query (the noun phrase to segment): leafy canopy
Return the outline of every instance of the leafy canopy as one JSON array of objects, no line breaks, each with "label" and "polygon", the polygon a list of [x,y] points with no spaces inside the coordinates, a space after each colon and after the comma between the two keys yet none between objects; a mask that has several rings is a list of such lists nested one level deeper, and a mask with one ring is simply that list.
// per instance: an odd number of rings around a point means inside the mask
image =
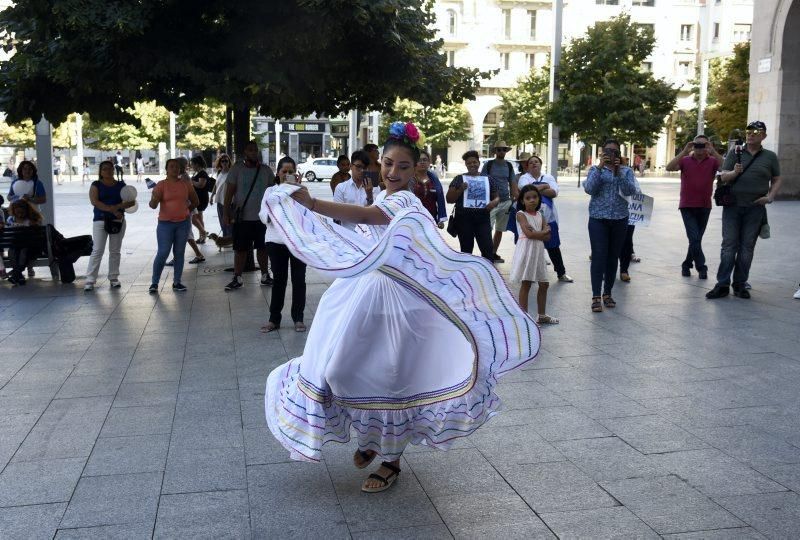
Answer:
[{"label": "leafy canopy", "polygon": [[725,62],[720,69],[720,76],[711,82],[709,92],[710,102],[713,97],[714,103],[709,106],[706,113],[706,123],[711,126],[725,141],[735,129],[743,130],[747,124],[747,120],[749,92],[749,70],[750,46],[749,42],[737,45],[734,49],[734,56]]},{"label": "leafy canopy", "polygon": [[650,145],[663,127],[665,118],[674,110],[678,91],[665,81],[655,78],[651,73],[642,71],[641,66],[652,52],[655,42],[652,29],[631,23],[629,15],[623,14],[609,21],[598,22],[588,30],[586,35],[575,39],[565,48],[557,75],[557,83],[560,89],[560,95],[551,112],[551,120],[564,131],[577,133],[586,142],[602,142],[605,138],[612,137],[625,141]]},{"label": "leafy canopy", "polygon": [[426,144],[433,146],[446,146],[449,141],[456,141],[467,140],[470,136],[470,124],[469,113],[462,104],[444,104],[438,107],[426,107],[416,102],[408,100],[398,100],[390,113],[383,115],[379,133],[380,140],[385,140],[388,136],[389,125],[395,121],[413,122],[425,134]]},{"label": "leafy canopy", "polygon": [[501,90],[500,94],[504,125],[498,136],[512,145],[546,143],[547,137],[549,102],[549,66],[538,69],[532,69],[527,76],[521,79],[515,87]]},{"label": "leafy canopy", "polygon": [[240,109],[254,108],[263,114],[282,118],[315,113],[335,114],[352,109],[390,110],[399,96],[430,106],[472,99],[483,74],[474,69],[449,67],[441,50],[442,43],[430,29],[435,20],[431,0],[136,0],[19,0],[0,14],[0,45],[14,56],[0,65],[0,107],[13,121],[44,116],[57,124],[73,111],[89,113],[96,121],[130,121],[134,103],[154,101],[169,110],[178,111],[188,104],[198,104],[207,98]]}]

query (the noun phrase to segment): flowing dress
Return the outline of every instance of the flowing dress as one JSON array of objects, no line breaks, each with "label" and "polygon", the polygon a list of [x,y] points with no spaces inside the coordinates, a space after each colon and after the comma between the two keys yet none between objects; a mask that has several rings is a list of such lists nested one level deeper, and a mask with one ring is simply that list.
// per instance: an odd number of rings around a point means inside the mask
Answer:
[{"label": "flowing dress", "polygon": [[[545,252],[545,243],[541,240],[531,239],[522,234],[516,244],[515,250],[512,261],[509,279],[512,283],[518,283],[522,281],[545,282],[549,280],[546,269]],[[544,214],[541,210],[534,215],[521,211],[529,224],[535,231],[543,231]]]},{"label": "flowing dress", "polygon": [[322,273],[338,277],[321,298],[302,355],[272,370],[266,384],[265,409],[269,429],[295,460],[320,461],[322,446],[329,441],[348,442],[354,429],[360,450],[375,450],[386,460],[398,459],[408,444],[423,444],[446,450],[456,438],[469,435],[497,412],[501,402],[494,391],[498,377],[534,359],[539,350],[540,336],[537,325],[519,306],[494,267],[483,258],[456,252],[444,242],[431,216],[414,195],[405,191],[386,196],[385,190],[376,197],[375,205],[391,220],[389,226],[370,226],[371,239],[329,222],[294,201],[290,196],[297,186],[281,185],[268,189],[262,203],[262,221],[269,217],[294,255]]}]

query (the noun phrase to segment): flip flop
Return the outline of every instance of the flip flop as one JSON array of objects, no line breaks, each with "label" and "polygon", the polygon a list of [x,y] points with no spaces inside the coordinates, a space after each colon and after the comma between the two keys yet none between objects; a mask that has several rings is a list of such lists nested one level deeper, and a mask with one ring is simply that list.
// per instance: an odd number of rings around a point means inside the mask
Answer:
[{"label": "flip flop", "polygon": [[264,333],[269,333],[278,330],[279,328],[278,326],[271,322],[267,322],[266,324],[261,327],[261,332]]},{"label": "flip flop", "polygon": [[[359,469],[363,469],[367,467],[375,458],[377,456],[377,452],[371,451],[371,453],[366,451],[356,450],[356,451],[353,457],[354,465]],[[357,458],[361,459],[361,464],[357,463]]]},{"label": "flip flop", "polygon": [[388,477],[383,477],[375,473],[369,475],[368,479],[372,479],[380,481],[382,485],[373,488],[369,488],[364,485],[362,487],[362,491],[368,493],[376,493],[381,492],[389,488],[396,481],[399,476],[401,469],[388,462],[382,462],[381,466],[390,470],[391,472]]}]

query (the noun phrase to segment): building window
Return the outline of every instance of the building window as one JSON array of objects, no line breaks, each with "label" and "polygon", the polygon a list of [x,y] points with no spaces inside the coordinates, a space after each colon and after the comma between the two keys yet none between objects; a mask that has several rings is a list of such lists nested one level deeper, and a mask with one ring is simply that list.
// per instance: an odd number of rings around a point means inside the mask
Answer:
[{"label": "building window", "polygon": [[678,61],[678,75],[686,77],[690,77],[694,75],[693,62],[689,61]]},{"label": "building window", "polygon": [[633,6],[637,6],[654,7],[655,3],[655,0],[633,0],[632,3]]},{"label": "building window", "polygon": [[526,64],[530,70],[536,67],[536,61],[535,63],[536,57],[535,59],[536,55],[533,53],[527,53],[526,56]]},{"label": "building window", "polygon": [[647,73],[652,73],[653,63],[651,62],[643,62],[641,66],[641,71]]},{"label": "building window", "polygon": [[599,5],[618,5],[620,1],[616,0],[596,0],[596,4]]},{"label": "building window", "polygon": [[505,39],[511,39],[511,9],[502,9],[503,22],[504,34]]},{"label": "building window", "polygon": [[483,124],[497,124],[497,113],[495,112],[490,112],[485,116]]},{"label": "building window", "polygon": [[447,58],[447,64],[450,68],[451,67],[455,66],[455,51],[453,50],[448,50],[447,52],[446,50]]},{"label": "building window", "polygon": [[510,64],[510,53],[506,52],[502,52],[501,54],[500,52],[500,62],[501,66],[500,66],[502,70],[509,70]]},{"label": "building window", "polygon": [[447,11],[448,31],[450,36],[455,36],[456,34],[457,23],[455,10],[449,9]]},{"label": "building window", "polygon": [[720,37],[720,23],[714,23],[713,30],[713,39],[714,41],[718,41]]},{"label": "building window", "polygon": [[682,24],[681,27],[680,40],[684,42],[690,42],[694,40],[694,25],[688,24]]},{"label": "building window", "polygon": [[529,23],[530,31],[530,39],[535,41],[536,37],[537,10],[528,10],[528,14],[530,25]]},{"label": "building window", "polygon": [[733,41],[737,43],[745,42],[750,41],[751,35],[751,30],[752,26],[749,24],[734,24],[733,33]]}]

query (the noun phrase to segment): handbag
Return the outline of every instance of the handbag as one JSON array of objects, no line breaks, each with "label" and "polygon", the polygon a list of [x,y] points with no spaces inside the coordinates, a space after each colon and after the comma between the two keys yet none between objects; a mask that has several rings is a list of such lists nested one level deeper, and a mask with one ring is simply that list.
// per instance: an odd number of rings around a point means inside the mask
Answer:
[{"label": "handbag", "polygon": [[448,219],[448,223],[446,229],[447,233],[454,237],[454,238],[458,236],[458,218],[456,214],[456,209],[454,208],[450,215]]},{"label": "handbag", "polygon": [[261,163],[258,163],[254,177],[249,190],[241,206],[237,207],[235,215],[235,222],[238,223],[242,221],[242,216],[243,210],[247,203],[249,199],[255,185],[257,181],[258,177],[260,171]]},{"label": "handbag", "polygon": [[[736,197],[732,189],[735,180],[732,182],[725,184],[718,182],[713,195],[716,206],[726,207],[737,206]],[[740,176],[754,163],[761,153],[760,149],[745,167],[739,175]]]},{"label": "handbag", "polygon": [[112,216],[106,216],[104,219],[104,230],[109,234],[117,234],[121,231],[124,221]]}]

